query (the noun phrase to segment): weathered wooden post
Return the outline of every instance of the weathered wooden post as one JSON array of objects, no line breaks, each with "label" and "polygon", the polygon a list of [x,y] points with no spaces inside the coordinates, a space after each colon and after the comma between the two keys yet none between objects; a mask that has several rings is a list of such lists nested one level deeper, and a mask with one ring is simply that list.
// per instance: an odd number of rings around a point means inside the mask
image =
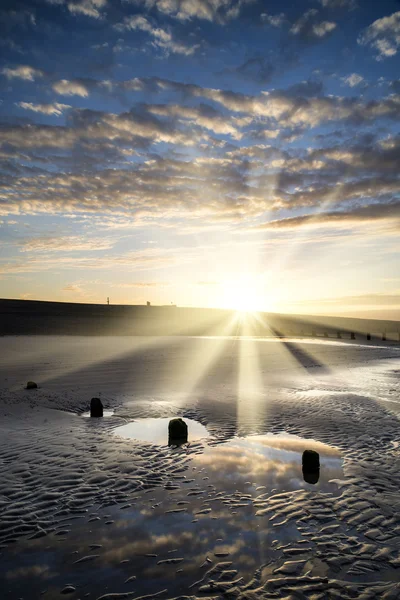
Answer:
[{"label": "weathered wooden post", "polygon": [[180,445],[187,442],[188,438],[188,429],[187,425],[183,419],[179,418],[174,418],[169,421],[168,430],[168,441],[169,445]]},{"label": "weathered wooden post", "polygon": [[371,340],[371,334],[369,333],[367,333],[367,340]]},{"label": "weathered wooden post", "polygon": [[319,454],[312,450],[304,450],[302,457],[302,466],[303,478],[307,483],[316,484],[319,479],[320,469],[320,465]]},{"label": "weathered wooden post", "polygon": [[95,397],[91,399],[90,408],[90,416],[93,417],[103,417],[103,406],[101,401],[100,398],[95,398]]},{"label": "weathered wooden post", "polygon": [[355,340],[356,339],[355,337],[355,333],[353,332],[351,332],[350,337],[351,340]]}]

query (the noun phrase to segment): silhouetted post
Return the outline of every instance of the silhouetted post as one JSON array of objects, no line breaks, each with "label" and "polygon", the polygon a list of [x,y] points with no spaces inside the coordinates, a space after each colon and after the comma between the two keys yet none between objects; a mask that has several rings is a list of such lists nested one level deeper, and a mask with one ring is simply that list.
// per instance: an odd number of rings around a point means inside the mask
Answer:
[{"label": "silhouetted post", "polygon": [[382,341],[386,341],[386,333],[383,333],[382,336]]},{"label": "silhouetted post", "polygon": [[315,484],[318,482],[320,473],[320,467],[319,454],[312,450],[304,450],[302,457],[302,466],[303,476],[304,480],[308,483]]},{"label": "silhouetted post", "polygon": [[338,330],[337,334],[337,338],[340,339],[342,338],[341,334]]},{"label": "silhouetted post", "polygon": [[371,334],[369,333],[367,333],[367,340],[371,340]]},{"label": "silhouetted post", "polygon": [[168,430],[168,445],[180,445],[187,442],[188,438],[188,428],[186,423],[180,418],[174,418],[169,421]]},{"label": "silhouetted post", "polygon": [[357,339],[355,337],[355,333],[353,332],[351,332],[350,337],[351,335],[350,339],[353,340]]},{"label": "silhouetted post", "polygon": [[109,305],[110,304],[109,297],[107,297],[107,305]]},{"label": "silhouetted post", "polygon": [[100,398],[93,398],[91,399],[90,408],[90,416],[93,417],[103,417],[103,406],[101,401]]}]

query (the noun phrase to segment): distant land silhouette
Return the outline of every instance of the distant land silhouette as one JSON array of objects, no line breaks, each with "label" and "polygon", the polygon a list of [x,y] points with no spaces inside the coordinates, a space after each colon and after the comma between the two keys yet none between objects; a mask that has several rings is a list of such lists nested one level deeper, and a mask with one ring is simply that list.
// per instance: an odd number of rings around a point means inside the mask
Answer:
[{"label": "distant land silhouette", "polygon": [[388,339],[399,341],[400,321],[395,321],[302,315],[257,312],[257,318],[250,313],[248,318],[240,318],[235,310],[167,306],[117,305],[70,303],[26,300],[0,299],[0,335],[139,335],[143,336],[196,335],[244,335],[267,336],[311,336],[350,339],[353,332],[356,339],[366,339],[367,334],[382,340],[383,335]]}]

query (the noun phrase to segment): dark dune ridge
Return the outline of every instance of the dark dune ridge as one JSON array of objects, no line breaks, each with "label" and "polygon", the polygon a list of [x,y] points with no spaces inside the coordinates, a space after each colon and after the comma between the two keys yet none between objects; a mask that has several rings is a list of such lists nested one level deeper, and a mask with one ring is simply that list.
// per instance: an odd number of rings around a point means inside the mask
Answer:
[{"label": "dark dune ridge", "polygon": [[400,322],[396,321],[301,315],[288,315],[276,313],[257,313],[258,317],[241,320],[233,310],[168,306],[116,305],[69,303],[25,300],[0,299],[0,335],[159,335],[249,335],[272,336],[321,336],[338,337],[338,333],[349,339],[352,332],[365,338],[368,333],[382,339],[383,334],[389,339],[400,341]]}]

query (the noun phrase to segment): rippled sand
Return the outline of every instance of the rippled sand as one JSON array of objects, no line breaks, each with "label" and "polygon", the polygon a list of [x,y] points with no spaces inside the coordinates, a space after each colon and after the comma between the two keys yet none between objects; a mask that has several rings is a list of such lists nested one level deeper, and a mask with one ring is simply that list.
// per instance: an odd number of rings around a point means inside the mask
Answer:
[{"label": "rippled sand", "polygon": [[[265,340],[259,339],[14,337],[0,339],[0,467],[0,541],[1,549],[0,588],[4,598],[81,598],[196,597],[224,598],[395,599],[400,598],[400,419],[400,345],[348,343],[325,340]],[[121,438],[114,430],[134,419],[175,416],[193,418],[207,427],[210,436],[178,448]],[[284,432],[331,446],[321,466],[321,481],[316,487],[302,482],[298,457],[303,449],[294,443],[284,451],[293,457],[282,458],[278,435],[268,441],[263,434]],[[92,396],[101,396],[104,406],[115,411],[113,416],[98,420],[81,418]],[[23,390],[27,380],[37,381],[39,390]]]}]

